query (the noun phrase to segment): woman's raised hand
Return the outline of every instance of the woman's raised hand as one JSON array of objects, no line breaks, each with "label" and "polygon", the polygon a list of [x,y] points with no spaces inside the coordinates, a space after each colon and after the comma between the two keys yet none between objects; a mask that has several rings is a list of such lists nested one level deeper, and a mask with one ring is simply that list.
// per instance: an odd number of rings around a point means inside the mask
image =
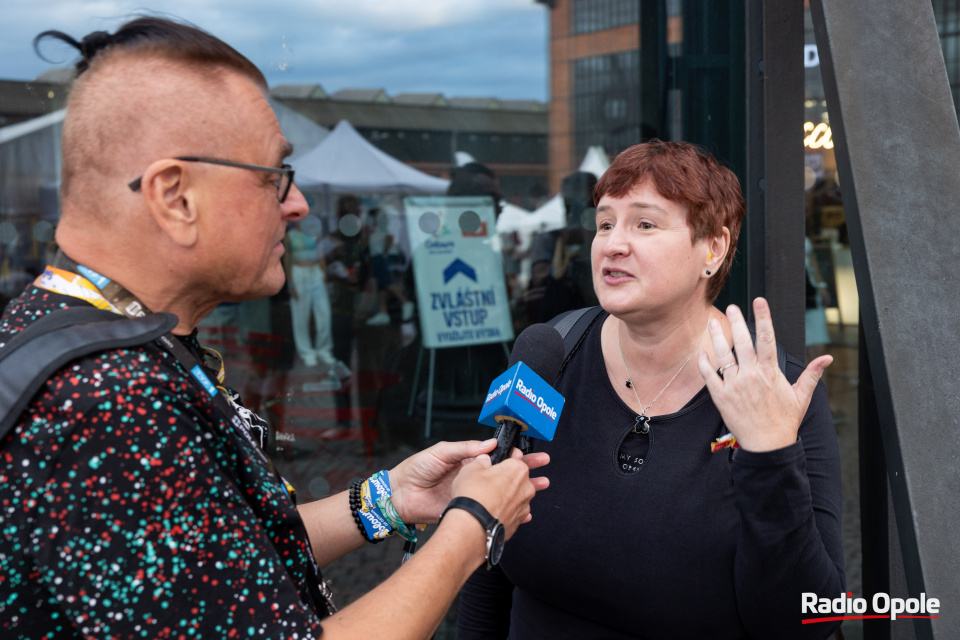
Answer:
[{"label": "woman's raised hand", "polygon": [[810,363],[793,386],[779,369],[774,331],[768,303],[762,297],[753,300],[756,322],[756,351],[744,318],[738,307],[731,305],[725,311],[731,327],[736,359],[717,319],[710,320],[708,325],[721,375],[713,367],[706,352],[700,351],[698,365],[709,392],[725,423],[741,447],[749,451],[769,451],[788,446],[796,441],[799,427],[808,407],[817,383],[833,359],[830,355],[821,356]]}]

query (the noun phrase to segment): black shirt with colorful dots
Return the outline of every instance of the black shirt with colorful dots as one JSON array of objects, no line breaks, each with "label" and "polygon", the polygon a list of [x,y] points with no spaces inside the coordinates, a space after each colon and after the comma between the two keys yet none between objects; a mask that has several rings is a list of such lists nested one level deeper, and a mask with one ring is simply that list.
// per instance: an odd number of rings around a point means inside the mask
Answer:
[{"label": "black shirt with colorful dots", "polygon": [[[139,348],[111,350],[77,361],[54,374],[33,399],[16,427],[0,446],[0,638],[114,637],[119,638],[315,638],[322,630],[307,587],[315,576],[308,542],[297,533],[302,525],[297,511],[251,441],[231,427],[214,404],[174,357],[153,343]],[[32,287],[8,306],[0,322],[0,346],[41,316],[86,302]],[[181,339],[194,354],[201,349],[194,336]]]}]

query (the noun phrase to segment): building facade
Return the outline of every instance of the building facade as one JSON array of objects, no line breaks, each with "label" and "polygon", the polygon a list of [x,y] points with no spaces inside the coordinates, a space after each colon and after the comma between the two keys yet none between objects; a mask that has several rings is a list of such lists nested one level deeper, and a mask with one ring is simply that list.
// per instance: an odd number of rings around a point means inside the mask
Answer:
[{"label": "building facade", "polygon": [[506,201],[533,210],[547,194],[547,114],[545,105],[535,101],[514,101],[491,98],[446,98],[440,94],[402,94],[391,97],[381,90],[347,90],[328,96],[315,86],[311,89],[301,91],[299,95],[289,87],[277,87],[272,90],[272,97],[324,127],[331,128],[345,118],[369,141],[386,153],[422,171],[447,178],[458,152],[469,154],[474,160],[488,166],[496,175]]}]

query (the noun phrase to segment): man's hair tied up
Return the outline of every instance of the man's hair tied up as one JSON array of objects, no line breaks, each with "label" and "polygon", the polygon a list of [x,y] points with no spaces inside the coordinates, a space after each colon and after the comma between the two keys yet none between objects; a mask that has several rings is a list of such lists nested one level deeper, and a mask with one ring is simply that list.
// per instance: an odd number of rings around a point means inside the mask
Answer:
[{"label": "man's hair tied up", "polygon": [[52,38],[64,42],[80,51],[81,57],[76,64],[76,72],[78,76],[88,68],[93,58],[100,52],[114,43],[114,36],[104,31],[96,31],[87,35],[79,42],[71,36],[58,30],[49,30],[41,33],[35,37],[33,44],[38,56],[47,61],[52,62],[41,54],[39,46],[41,41],[46,38]]}]

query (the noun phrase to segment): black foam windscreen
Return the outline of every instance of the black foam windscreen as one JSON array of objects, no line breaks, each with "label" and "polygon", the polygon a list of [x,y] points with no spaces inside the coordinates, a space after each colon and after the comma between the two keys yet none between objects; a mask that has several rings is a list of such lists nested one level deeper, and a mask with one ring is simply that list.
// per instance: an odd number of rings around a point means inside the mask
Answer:
[{"label": "black foam windscreen", "polygon": [[564,347],[563,340],[555,328],[543,323],[529,326],[517,337],[512,351],[508,368],[521,361],[530,368],[546,382],[551,385],[559,372],[564,359]]}]

